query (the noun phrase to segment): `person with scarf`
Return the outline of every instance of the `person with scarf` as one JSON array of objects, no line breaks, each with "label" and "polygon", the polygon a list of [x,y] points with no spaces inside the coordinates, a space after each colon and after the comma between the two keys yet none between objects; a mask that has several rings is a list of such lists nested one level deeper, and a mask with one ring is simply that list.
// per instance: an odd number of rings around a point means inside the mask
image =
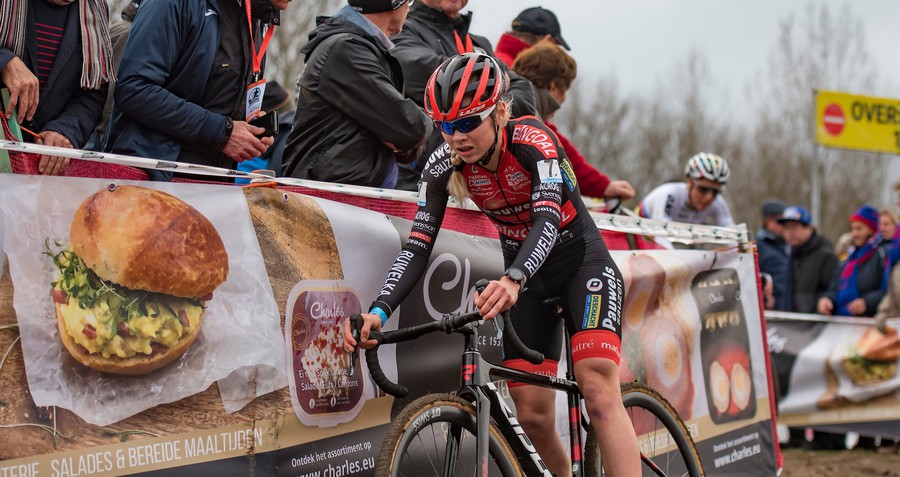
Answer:
[{"label": "person with scarf", "polygon": [[886,273],[887,255],[883,247],[879,247],[881,236],[877,235],[879,215],[878,209],[870,205],[863,205],[850,216],[850,223],[852,244],[848,256],[841,264],[831,283],[829,293],[820,299],[818,305],[818,313],[826,315],[857,316],[873,316],[886,291],[887,277]]},{"label": "person with scarf", "polygon": [[[7,121],[14,116],[23,129],[23,140],[50,146],[80,149],[87,142],[101,114],[109,83],[115,79],[110,40],[108,7],[105,0],[3,0],[0,4],[0,75],[3,87],[9,90],[9,99],[3,112]],[[37,168],[41,174],[55,175],[63,173],[68,163],[68,158],[42,155]]]}]

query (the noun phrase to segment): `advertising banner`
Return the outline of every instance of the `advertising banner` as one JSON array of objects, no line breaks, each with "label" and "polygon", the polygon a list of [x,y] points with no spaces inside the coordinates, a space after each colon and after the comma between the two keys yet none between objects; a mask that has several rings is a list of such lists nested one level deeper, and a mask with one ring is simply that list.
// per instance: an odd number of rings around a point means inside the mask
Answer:
[{"label": "advertising banner", "polygon": [[900,153],[900,100],[887,98],[864,96],[832,91],[816,91],[816,142],[821,145],[831,147],[896,154]]},{"label": "advertising banner", "polygon": [[[802,319],[777,318],[768,322],[768,341],[780,389],[779,422],[788,426],[828,428],[896,438],[900,438],[900,379],[897,373],[898,357],[896,353],[879,359],[869,359],[860,354],[861,347],[874,338],[884,340],[872,325],[872,320],[862,318],[823,317],[811,315]],[[898,327],[900,320],[892,320],[889,325]]]},{"label": "advertising banner", "polygon": [[[386,377],[410,387],[410,396],[400,401],[385,395],[373,384],[363,359],[349,375],[349,356],[341,348],[341,318],[369,308],[412,225],[409,220],[277,189],[0,175],[0,202],[10,274],[0,282],[0,464],[0,476],[69,476],[144,473],[155,475],[371,475],[390,419],[409,401],[423,394],[457,389],[461,340],[438,334],[379,349]],[[637,380],[662,392],[688,424],[709,473],[775,474],[775,465],[766,358],[752,254],[700,251],[612,252],[625,278],[622,380]],[[436,320],[444,314],[471,310],[475,281],[503,274],[498,240],[447,230],[442,232],[423,277],[385,327],[391,329]],[[167,355],[189,334],[195,339],[167,364],[122,375],[119,355]],[[502,334],[489,322],[480,328],[480,350],[489,360],[500,362]]]}]

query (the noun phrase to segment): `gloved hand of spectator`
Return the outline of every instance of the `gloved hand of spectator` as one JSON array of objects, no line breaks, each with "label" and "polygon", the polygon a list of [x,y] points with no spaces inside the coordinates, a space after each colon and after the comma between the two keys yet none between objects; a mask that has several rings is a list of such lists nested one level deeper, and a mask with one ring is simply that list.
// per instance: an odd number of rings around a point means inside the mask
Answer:
[{"label": "gloved hand of spectator", "polygon": [[14,111],[18,108],[17,120],[21,123],[25,120],[31,120],[35,113],[39,98],[39,83],[37,78],[18,57],[13,57],[0,72],[3,84],[7,87],[10,93],[10,99],[5,112],[7,119],[11,118]]},{"label": "gloved hand of spectator", "polygon": [[[56,156],[41,155],[38,168],[40,173],[44,175],[61,175],[65,170],[69,162],[69,158]],[[53,131],[45,130],[40,133],[40,137],[35,138],[35,143],[50,146],[69,148],[74,147],[68,139],[63,135]]]},{"label": "gloved hand of spectator", "polygon": [[629,182],[624,180],[618,180],[614,181],[611,181],[604,192],[604,197],[608,197],[610,198],[615,197],[619,198],[622,202],[629,200],[635,196],[635,191]]}]

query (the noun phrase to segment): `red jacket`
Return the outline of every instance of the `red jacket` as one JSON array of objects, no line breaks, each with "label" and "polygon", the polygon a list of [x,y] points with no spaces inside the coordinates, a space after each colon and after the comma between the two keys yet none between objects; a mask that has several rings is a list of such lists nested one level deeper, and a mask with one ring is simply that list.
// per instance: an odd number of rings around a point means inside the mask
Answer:
[{"label": "red jacket", "polygon": [[603,197],[604,193],[611,181],[608,176],[604,174],[588,163],[586,159],[566,137],[559,133],[556,126],[549,122],[544,122],[556,135],[572,165],[582,195],[592,197]]},{"label": "red jacket", "polygon": [[499,59],[511,67],[519,54],[532,46],[521,40],[506,33],[503,33],[496,46],[495,53],[496,58]]}]

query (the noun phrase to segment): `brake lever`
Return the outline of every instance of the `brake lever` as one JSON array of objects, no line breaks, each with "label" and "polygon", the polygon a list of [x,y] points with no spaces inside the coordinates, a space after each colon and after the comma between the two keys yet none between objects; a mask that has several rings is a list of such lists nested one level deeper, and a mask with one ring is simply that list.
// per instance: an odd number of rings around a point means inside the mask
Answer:
[{"label": "brake lever", "polygon": [[348,376],[352,376],[355,374],[356,364],[359,354],[359,350],[360,330],[363,320],[360,314],[356,313],[349,318],[351,330],[351,334],[356,344],[350,356],[350,362],[348,372],[349,372]]}]

